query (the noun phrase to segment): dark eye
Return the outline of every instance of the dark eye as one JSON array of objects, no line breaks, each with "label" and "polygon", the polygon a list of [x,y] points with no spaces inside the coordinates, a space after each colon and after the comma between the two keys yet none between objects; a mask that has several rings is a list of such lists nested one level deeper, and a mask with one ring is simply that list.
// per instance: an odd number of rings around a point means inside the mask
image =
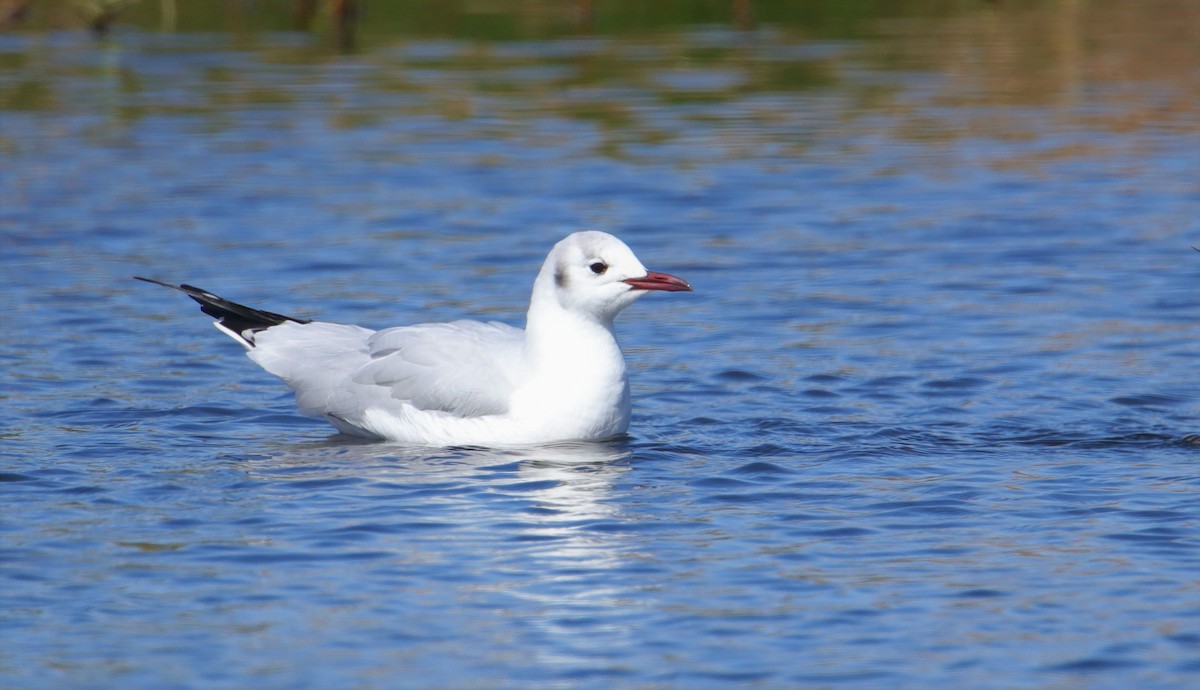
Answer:
[{"label": "dark eye", "polygon": [[592,263],[589,267],[594,274],[599,275],[604,274],[608,267],[605,263],[599,261]]}]

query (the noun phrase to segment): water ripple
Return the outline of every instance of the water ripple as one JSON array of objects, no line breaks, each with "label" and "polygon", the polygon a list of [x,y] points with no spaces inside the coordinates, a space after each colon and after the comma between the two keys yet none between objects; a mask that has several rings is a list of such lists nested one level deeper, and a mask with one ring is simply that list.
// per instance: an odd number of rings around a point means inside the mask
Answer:
[{"label": "water ripple", "polygon": [[[1084,20],[1030,7],[959,8],[857,28],[853,37],[824,41],[821,26],[794,32],[779,8],[764,4],[753,29],[639,27],[637,32],[554,38],[544,21],[463,22],[463,30],[535,27],[536,37],[367,38],[358,53],[331,57],[306,33],[225,35],[120,30],[102,42],[63,33],[0,33],[0,124],[5,200],[0,207],[0,275],[10,327],[0,337],[0,603],[6,631],[0,683],[6,687],[373,687],[381,677],[433,687],[1036,687],[1056,684],[1169,689],[1197,685],[1200,401],[1194,389],[1197,338],[1194,73],[1187,50],[1145,50],[1178,41],[1193,14],[1137,12],[1120,2],[1090,6]],[[351,440],[296,412],[290,395],[209,328],[193,308],[132,283],[134,273],[190,280],[284,313],[376,325],[474,316],[520,322],[531,278],[550,243],[574,226],[609,229],[625,237],[650,266],[686,275],[698,288],[684,300],[644,299],[617,324],[631,371],[634,420],[629,436],[607,443],[524,449],[421,449]],[[1006,58],[1083,27],[1090,38],[1058,71],[1021,72]],[[1161,28],[1128,44],[1141,21]],[[1124,75],[1117,90],[1093,67]]]}]

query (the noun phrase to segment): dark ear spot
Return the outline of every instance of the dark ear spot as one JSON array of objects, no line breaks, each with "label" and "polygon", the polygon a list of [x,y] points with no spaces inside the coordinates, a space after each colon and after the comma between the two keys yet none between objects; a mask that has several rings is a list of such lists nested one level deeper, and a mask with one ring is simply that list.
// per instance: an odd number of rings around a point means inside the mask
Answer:
[{"label": "dark ear spot", "polygon": [[568,282],[568,278],[565,266],[560,265],[557,268],[554,276],[556,284],[558,288],[565,288]]}]

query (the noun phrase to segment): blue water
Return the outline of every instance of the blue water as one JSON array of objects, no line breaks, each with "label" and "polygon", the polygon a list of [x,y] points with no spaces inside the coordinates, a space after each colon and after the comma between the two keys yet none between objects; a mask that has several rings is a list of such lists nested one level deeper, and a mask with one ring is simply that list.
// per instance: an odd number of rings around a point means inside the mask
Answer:
[{"label": "blue water", "polygon": [[[297,35],[171,35],[127,29],[104,41],[73,34],[2,34],[0,134],[0,310],[0,684],[10,688],[1037,687],[1185,688],[1200,685],[1200,295],[1200,137],[1192,81],[1134,71],[1119,84],[1087,72],[1068,85],[1017,87],[957,62],[882,61],[872,57],[928,35],[921,24],[888,28],[874,43],[814,42],[782,31],[689,27],[657,41],[598,37],[511,42],[408,40],[335,57]],[[182,296],[129,280],[135,274],[188,282],[275,312],[376,326],[476,316],[519,324],[534,273],[556,239],[583,226],[621,235],[650,268],[686,276],[697,292],[644,299],[618,322],[632,372],[635,418],[628,438],[609,443],[515,451],[410,448],[352,441],[295,412],[287,388],[256,368]],[[824,80],[793,89],[763,76],[790,69],[818,71]],[[716,53],[718,64],[691,64],[687,55]]]}]

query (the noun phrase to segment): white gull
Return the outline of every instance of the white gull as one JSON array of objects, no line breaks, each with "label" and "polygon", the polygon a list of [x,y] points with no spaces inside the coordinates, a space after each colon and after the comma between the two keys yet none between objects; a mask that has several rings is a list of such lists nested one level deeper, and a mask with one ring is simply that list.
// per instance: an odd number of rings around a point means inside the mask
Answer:
[{"label": "white gull", "polygon": [[622,240],[605,233],[585,230],[565,237],[549,253],[534,283],[524,331],[498,322],[459,321],[402,326],[376,331],[357,326],[297,319],[240,305],[196,287],[137,278],[183,292],[201,305],[201,311],[218,319],[213,325],[248,349],[247,356],[293,389],[301,413],[325,418],[341,432],[357,436],[431,446],[470,445],[490,446],[523,445],[608,439],[626,432],[630,421],[630,395],[625,361],[613,330],[614,317],[648,291],[690,291],[692,286],[677,276],[648,271]]}]

